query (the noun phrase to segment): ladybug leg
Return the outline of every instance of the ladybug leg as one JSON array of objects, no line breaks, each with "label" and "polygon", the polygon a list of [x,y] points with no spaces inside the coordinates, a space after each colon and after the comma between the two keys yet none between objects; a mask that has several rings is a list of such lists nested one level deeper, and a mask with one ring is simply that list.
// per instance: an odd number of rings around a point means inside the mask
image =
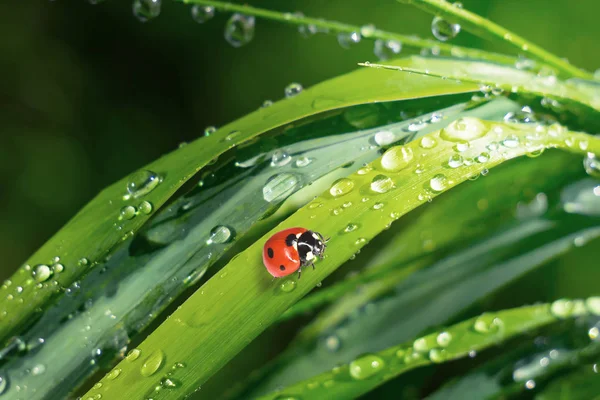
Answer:
[{"label": "ladybug leg", "polygon": [[301,273],[302,269],[300,269],[302,268],[298,269],[298,275],[297,279],[299,280],[301,276]]},{"label": "ladybug leg", "polygon": [[311,264],[313,270],[315,270],[315,265],[313,261]]}]

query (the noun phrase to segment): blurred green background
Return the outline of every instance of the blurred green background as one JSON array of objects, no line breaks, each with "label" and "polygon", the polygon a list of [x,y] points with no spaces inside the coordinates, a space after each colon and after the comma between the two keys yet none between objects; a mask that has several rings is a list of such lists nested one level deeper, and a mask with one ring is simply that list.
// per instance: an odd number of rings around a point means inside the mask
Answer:
[{"label": "blurred green background", "polygon": [[[307,86],[356,68],[357,61],[376,60],[372,53],[372,42],[366,40],[349,50],[342,49],[334,36],[317,35],[307,39],[300,36],[294,27],[258,19],[254,41],[236,50],[223,40],[223,27],[229,15],[219,14],[212,20],[200,26],[191,19],[188,6],[170,1],[164,1],[160,17],[146,24],[132,17],[130,1],[108,0],[93,6],[84,1],[26,1],[0,2],[0,177],[0,251],[2,258],[0,278],[6,278],[103,187],[178,146],[182,142],[197,139],[208,125],[222,125],[255,109],[266,99],[280,99],[283,95],[283,88],[293,80]],[[596,52],[600,29],[597,20],[600,4],[597,0],[463,0],[464,6],[499,23],[581,67],[591,70],[600,67],[600,53]],[[247,1],[255,6],[284,11],[302,11],[305,15],[337,20],[358,25],[372,23],[383,29],[430,38],[431,16],[393,0],[370,0],[286,1]],[[452,43],[506,52],[502,45],[488,44],[463,31]]]}]

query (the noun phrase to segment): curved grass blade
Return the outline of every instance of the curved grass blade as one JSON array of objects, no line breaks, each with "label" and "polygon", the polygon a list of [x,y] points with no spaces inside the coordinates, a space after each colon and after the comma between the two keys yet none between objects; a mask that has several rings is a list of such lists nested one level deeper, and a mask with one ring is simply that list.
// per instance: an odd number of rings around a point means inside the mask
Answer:
[{"label": "curved grass blade", "polygon": [[[194,284],[210,266],[259,220],[273,211],[289,194],[308,182],[312,182],[338,168],[345,174],[356,170],[364,163],[377,158],[381,150],[374,138],[381,131],[385,132],[385,143],[401,142],[414,134],[408,128],[412,120],[398,122],[372,129],[354,131],[353,125],[360,120],[350,118],[350,108],[343,115],[330,117],[301,127],[289,129],[284,134],[268,136],[225,156],[203,172],[202,187],[193,188],[172,201],[118,251],[94,273],[79,281],[77,290],[64,297],[13,344],[27,343],[28,352],[13,358],[3,365],[3,375],[11,380],[11,386],[25,388],[18,392],[9,392],[5,396],[26,396],[31,400],[37,399],[50,392],[57,397],[64,397],[88,375],[108,363],[119,353],[123,353],[132,335],[142,330],[160,311],[185,289]],[[413,108],[421,109],[419,101],[392,104],[360,114],[361,127],[368,118],[377,121]],[[430,131],[458,117],[466,105],[459,104],[436,112],[444,120],[423,126],[422,132]],[[318,184],[312,184],[309,190],[302,190],[294,195],[296,204],[304,205],[311,199]],[[32,375],[25,372],[32,365],[53,365],[42,375]],[[513,105],[507,104],[496,111],[511,109]],[[432,115],[426,114],[418,118],[429,121]],[[59,351],[63,356],[57,361],[53,355]],[[297,142],[310,134],[315,137]],[[39,338],[45,339],[41,349]],[[345,133],[344,128],[353,130]]]},{"label": "curved grass blade", "polygon": [[[476,90],[473,84],[460,84],[448,82],[434,85],[426,80],[382,77],[375,73],[366,71],[358,71],[320,84],[295,97],[274,104],[270,107],[261,109],[225,126],[209,136],[195,141],[149,164],[138,172],[117,182],[104,190],[86,206],[53,237],[36,252],[27,262],[0,290],[3,294],[0,299],[0,339],[5,340],[25,325],[38,319],[38,312],[63,293],[65,289],[87,274],[127,238],[137,231],[182,185],[203,167],[220,154],[265,132],[313,115],[354,105],[376,102],[417,98],[442,94],[462,93]],[[127,206],[138,207],[142,201],[150,202],[151,214],[133,211],[134,219],[119,219],[122,209]],[[51,266],[58,255],[63,271],[52,276]],[[143,190],[128,196],[127,187],[131,184],[143,185]],[[33,277],[34,270],[41,265],[40,273]],[[156,175],[148,175],[145,171],[151,171]],[[14,288],[23,288],[18,293]]]},{"label": "curved grass blade", "polygon": [[446,44],[431,40],[384,31],[377,29],[366,31],[359,26],[316,18],[305,17],[299,13],[285,13],[239,4],[210,0],[178,0],[188,4],[195,4],[214,7],[217,11],[240,13],[270,20],[301,26],[313,31],[337,34],[348,34],[359,33],[366,39],[391,41],[400,43],[404,47],[418,49],[428,49],[442,54],[460,58],[480,59],[510,65],[517,63],[515,58],[501,54]]},{"label": "curved grass blade", "polygon": [[293,398],[309,395],[311,399],[352,399],[366,393],[385,382],[413,369],[435,363],[441,363],[465,357],[472,351],[480,351],[527,332],[541,328],[563,319],[588,315],[600,315],[600,298],[595,297],[584,300],[558,300],[554,303],[530,306],[484,314],[457,324],[441,332],[430,333],[411,342],[392,347],[378,353],[361,356],[348,364],[334,368],[331,372],[327,372],[285,388],[282,391],[261,397],[261,399],[274,399],[286,396]]},{"label": "curved grass blade", "polygon": [[562,75],[567,78],[571,77],[575,77],[587,79],[593,79],[591,74],[572,65],[567,61],[547,51],[512,32],[489,20],[444,0],[397,0],[400,2],[414,5],[433,15],[438,15],[451,22],[460,24],[462,28],[482,38],[498,41],[509,44],[518,51],[553,67]]},{"label": "curved grass blade", "polygon": [[[165,399],[182,397],[194,391],[294,303],[397,218],[457,184],[508,159],[547,147],[556,147],[580,153],[600,152],[600,140],[585,134],[567,132],[558,126],[537,129],[526,125],[488,123],[474,119],[463,119],[450,125],[442,131],[428,136],[437,144],[434,148],[423,148],[415,142],[388,150],[381,159],[345,179],[335,183],[330,190],[288,218],[276,228],[270,231],[263,239],[286,227],[306,226],[332,238],[328,254],[315,271],[305,271],[300,282],[293,277],[277,281],[270,279],[263,269],[261,259],[263,240],[254,243],[238,255],[189,299],[140,345],[141,357],[136,361],[123,361],[114,368],[119,371],[119,379],[102,378],[102,385],[88,392],[88,397],[100,394],[104,396],[155,395]],[[455,169],[448,168],[447,161],[456,146],[468,146],[470,150],[464,156],[484,153],[487,145],[496,141],[504,143],[502,150],[493,152],[482,162]],[[414,172],[413,159],[427,159],[428,170],[420,174]],[[172,390],[159,386],[165,379],[177,382]],[[342,234],[350,223],[358,225],[359,229]],[[572,144],[587,141],[586,152]],[[172,371],[170,366],[182,362],[186,367]],[[348,203],[352,206],[341,212],[334,211]],[[229,308],[218,307],[218,304],[235,304]],[[149,374],[148,364],[157,366]],[[158,393],[153,392],[158,385]]]},{"label": "curved grass blade", "polygon": [[[362,63],[358,65],[379,69],[384,69],[467,82],[490,86],[484,90],[490,91],[493,89],[508,93],[532,94],[539,97],[552,100],[560,104],[571,103],[578,103],[595,111],[600,111],[600,101],[598,96],[599,90],[591,90],[587,87],[583,87],[574,80],[561,81],[553,77],[540,77],[529,72],[510,67],[478,62],[471,62],[464,64],[448,59],[439,58],[433,59],[426,59],[414,56],[412,63],[413,67],[389,66],[382,64]],[[552,106],[552,103],[545,100],[543,105]]]}]

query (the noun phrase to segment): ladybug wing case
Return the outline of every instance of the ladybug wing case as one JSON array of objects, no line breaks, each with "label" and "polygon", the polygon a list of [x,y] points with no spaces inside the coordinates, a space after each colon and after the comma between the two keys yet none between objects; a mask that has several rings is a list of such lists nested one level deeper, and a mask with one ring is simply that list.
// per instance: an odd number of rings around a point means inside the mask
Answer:
[{"label": "ladybug wing case", "polygon": [[275,277],[283,277],[293,273],[298,270],[301,265],[299,254],[296,245],[296,235],[303,233],[307,229],[299,228],[292,228],[277,233],[270,238],[265,244],[263,250],[263,261],[265,266],[270,274]]}]

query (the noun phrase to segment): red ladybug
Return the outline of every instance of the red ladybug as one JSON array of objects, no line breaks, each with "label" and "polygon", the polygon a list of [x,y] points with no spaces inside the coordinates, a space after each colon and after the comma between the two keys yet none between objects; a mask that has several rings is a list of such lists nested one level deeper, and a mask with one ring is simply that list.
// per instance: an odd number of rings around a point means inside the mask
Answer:
[{"label": "red ladybug", "polygon": [[314,266],[314,261],[318,258],[322,258],[326,247],[326,241],[320,233],[305,229],[306,228],[296,227],[280,231],[269,238],[263,248],[263,261],[265,266],[270,274],[275,277],[283,277],[298,271],[300,276],[301,268],[308,265]]}]

